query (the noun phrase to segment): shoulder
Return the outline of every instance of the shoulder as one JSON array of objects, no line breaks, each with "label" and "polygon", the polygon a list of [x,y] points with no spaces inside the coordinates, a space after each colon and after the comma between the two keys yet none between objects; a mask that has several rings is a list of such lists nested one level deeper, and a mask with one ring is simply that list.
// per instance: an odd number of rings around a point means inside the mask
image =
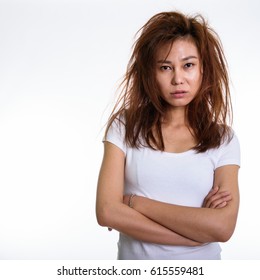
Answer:
[{"label": "shoulder", "polygon": [[239,152],[240,152],[240,145],[239,140],[235,132],[232,128],[229,128],[229,132],[227,136],[225,137],[224,138],[219,148],[219,151],[225,150],[223,151],[232,150]]},{"label": "shoulder", "polygon": [[231,127],[229,131],[228,135],[224,137],[222,142],[220,146],[218,148],[212,149],[208,152],[211,156],[212,157],[215,164],[215,168],[226,165],[236,165],[240,166],[240,145],[239,140],[235,132]]},{"label": "shoulder", "polygon": [[117,116],[119,117],[114,118],[108,125],[105,135],[103,139],[103,142],[109,142],[115,145],[119,148],[125,153],[126,153],[125,134],[125,122],[123,117]]}]

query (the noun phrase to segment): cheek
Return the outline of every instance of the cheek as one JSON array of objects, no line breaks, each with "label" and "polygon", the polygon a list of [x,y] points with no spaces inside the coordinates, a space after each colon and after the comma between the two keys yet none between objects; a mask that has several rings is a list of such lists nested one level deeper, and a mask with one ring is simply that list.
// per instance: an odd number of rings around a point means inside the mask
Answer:
[{"label": "cheek", "polygon": [[202,77],[201,73],[194,73],[192,74],[194,75],[190,76],[190,80],[194,86],[200,87],[200,86],[202,82]]},{"label": "cheek", "polygon": [[161,96],[164,90],[163,91],[164,87],[164,82],[162,81],[162,77],[159,75],[157,74],[154,76],[155,80],[155,86],[157,93],[157,94]]},{"label": "cheek", "polygon": [[160,89],[162,89],[164,87],[165,83],[165,78],[161,75],[158,74],[154,77],[156,78],[156,82]]}]

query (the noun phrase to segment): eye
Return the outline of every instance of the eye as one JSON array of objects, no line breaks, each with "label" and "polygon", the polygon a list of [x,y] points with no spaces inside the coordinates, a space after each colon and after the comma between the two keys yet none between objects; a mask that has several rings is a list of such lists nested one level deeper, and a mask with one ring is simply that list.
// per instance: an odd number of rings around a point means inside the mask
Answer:
[{"label": "eye", "polygon": [[183,66],[186,68],[190,68],[195,65],[192,63],[187,63]]},{"label": "eye", "polygon": [[159,68],[163,71],[167,71],[168,69],[168,71],[173,69],[171,67],[167,65],[164,65]]}]

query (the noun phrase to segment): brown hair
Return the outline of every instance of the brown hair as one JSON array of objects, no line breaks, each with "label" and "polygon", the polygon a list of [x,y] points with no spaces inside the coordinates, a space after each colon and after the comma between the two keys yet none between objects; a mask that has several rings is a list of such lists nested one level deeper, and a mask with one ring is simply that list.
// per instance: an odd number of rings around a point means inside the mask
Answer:
[{"label": "brown hair", "polygon": [[218,147],[227,136],[230,140],[230,130],[227,122],[229,117],[231,121],[232,113],[229,86],[229,81],[224,53],[219,37],[207,24],[203,17],[199,15],[191,17],[175,12],[164,12],[155,15],[139,30],[140,34],[139,38],[135,41],[133,52],[129,62],[125,76],[121,86],[123,86],[121,94],[111,115],[108,122],[106,134],[112,122],[116,119],[122,119],[126,128],[125,137],[126,143],[132,147],[139,148],[143,139],[149,147],[164,151],[164,143],[161,128],[161,120],[166,111],[166,104],[160,96],[160,91],[155,78],[155,56],[159,48],[166,43],[173,43],[176,39],[185,38],[191,39],[197,47],[201,60],[203,75],[201,86],[196,96],[186,108],[188,122],[198,143],[194,148],[198,152],[204,152],[209,149]]}]

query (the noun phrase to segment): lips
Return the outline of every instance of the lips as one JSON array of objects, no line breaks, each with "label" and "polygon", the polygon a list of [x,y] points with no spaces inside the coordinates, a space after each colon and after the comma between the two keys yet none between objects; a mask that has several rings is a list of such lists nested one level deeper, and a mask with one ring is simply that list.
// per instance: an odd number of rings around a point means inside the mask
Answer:
[{"label": "lips", "polygon": [[187,92],[183,90],[178,90],[176,91],[171,93],[171,95],[175,98],[183,98]]}]

